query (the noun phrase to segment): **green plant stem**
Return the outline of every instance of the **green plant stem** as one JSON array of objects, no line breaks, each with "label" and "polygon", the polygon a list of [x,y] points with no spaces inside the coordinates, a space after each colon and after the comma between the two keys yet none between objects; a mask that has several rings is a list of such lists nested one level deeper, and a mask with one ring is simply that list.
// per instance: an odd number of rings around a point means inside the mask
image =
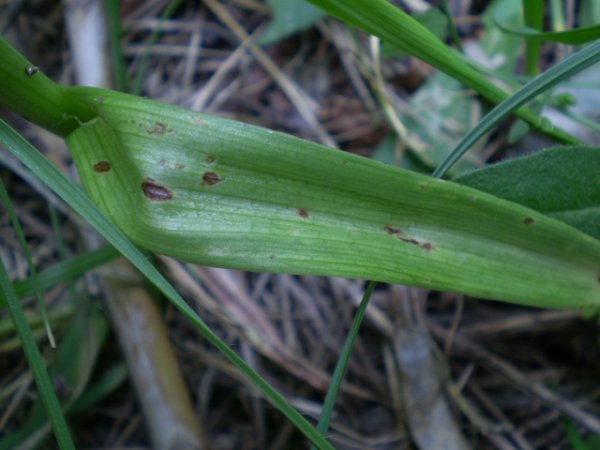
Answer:
[{"label": "green plant stem", "polygon": [[61,136],[66,136],[83,122],[90,120],[96,115],[94,111],[82,102],[72,97],[60,86],[48,78],[4,39],[0,35],[0,102],[14,112],[35,123]]},{"label": "green plant stem", "polygon": [[[522,2],[525,21],[525,25],[541,32],[543,26],[544,12],[544,6],[545,0],[524,0]],[[541,51],[541,39],[537,38],[531,38],[526,40],[526,73],[531,76],[537,75],[539,72],[539,66]]]}]

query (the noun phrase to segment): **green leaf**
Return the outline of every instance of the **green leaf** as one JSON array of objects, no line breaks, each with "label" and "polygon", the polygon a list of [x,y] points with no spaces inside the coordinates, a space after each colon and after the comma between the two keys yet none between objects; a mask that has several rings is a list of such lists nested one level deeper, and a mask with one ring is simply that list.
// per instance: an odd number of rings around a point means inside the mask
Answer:
[{"label": "green leaf", "polygon": [[[508,94],[484,77],[442,42],[426,28],[414,19],[385,0],[308,0],[312,3],[344,21],[378,37],[382,40],[410,55],[417,57],[476,91],[483,96],[494,103],[499,103],[507,98]],[[526,108],[521,108],[514,112],[519,117],[529,123],[532,127],[566,143],[579,143],[573,137],[551,125]]]},{"label": "green leaf", "polygon": [[576,147],[556,147],[528,156],[504,162],[458,177],[454,181],[531,208],[569,224],[600,240],[600,148]]},{"label": "green leaf", "polygon": [[[320,434],[289,402],[246,363],[243,359],[215,334],[148,260],[110,220],[87,198],[83,192],[60,172],[34,148],[0,118],[0,142],[26,166],[97,230],[117,249],[173,303],[205,337],[213,345],[231,361],[285,416],[320,449],[332,450],[333,448]],[[15,309],[22,313],[14,316],[26,327],[26,323],[11,284],[6,289],[2,274],[3,266],[0,260],[0,293],[6,296],[12,313]],[[24,344],[29,360],[35,362],[35,358],[29,358],[30,352],[37,351],[35,344],[32,351],[29,342],[33,343],[30,332],[27,328],[29,335]],[[45,383],[42,392],[50,390],[50,394],[53,394],[50,383],[41,378],[41,382]],[[24,327],[20,324],[17,328],[20,332]],[[72,448],[64,444],[65,449]],[[36,368],[33,373],[37,376]]]},{"label": "green leaf", "polygon": [[[95,107],[100,116],[69,135],[67,140],[87,193],[135,243],[152,251],[211,266],[301,274],[332,275],[414,285],[533,305],[570,307],[600,304],[600,242],[534,211],[475,190],[398,169],[283,134],[118,93],[89,88],[71,88],[71,94]],[[570,244],[556,247],[556,241]]]},{"label": "green leaf", "polygon": [[310,27],[317,21],[326,16],[325,13],[304,0],[267,0],[272,9],[273,18],[257,42],[261,45],[267,45],[276,42],[297,32]]},{"label": "green leaf", "polygon": [[497,26],[503,31],[510,34],[521,37],[527,40],[539,40],[556,42],[571,45],[580,45],[597,40],[600,36],[600,25],[595,25],[566,31],[546,32],[541,31],[525,26],[514,26],[497,18],[496,22]]}]

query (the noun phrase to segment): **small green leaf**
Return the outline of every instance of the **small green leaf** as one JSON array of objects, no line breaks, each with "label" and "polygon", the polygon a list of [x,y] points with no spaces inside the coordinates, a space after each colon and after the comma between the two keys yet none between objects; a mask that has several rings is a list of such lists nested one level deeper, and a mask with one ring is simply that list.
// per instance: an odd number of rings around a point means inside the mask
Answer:
[{"label": "small green leaf", "polygon": [[569,224],[600,240],[600,148],[576,147],[555,147],[527,156],[490,166],[456,178],[454,181],[531,208]]},{"label": "small green leaf", "polygon": [[[340,276],[406,284],[466,293],[477,296],[543,306],[569,307],[600,304],[600,242],[532,210],[459,185],[415,174],[279,133],[114,92],[87,88],[71,88],[69,93],[95,107],[100,117],[84,125],[66,138],[87,193],[134,242],[147,249],[205,265],[261,271]],[[558,241],[569,242],[564,246],[555,246]]]},{"label": "small green leaf", "polygon": [[326,16],[324,12],[304,0],[267,0],[272,9],[273,18],[257,42],[261,45],[267,45],[276,42],[297,32],[310,27],[317,21]]}]

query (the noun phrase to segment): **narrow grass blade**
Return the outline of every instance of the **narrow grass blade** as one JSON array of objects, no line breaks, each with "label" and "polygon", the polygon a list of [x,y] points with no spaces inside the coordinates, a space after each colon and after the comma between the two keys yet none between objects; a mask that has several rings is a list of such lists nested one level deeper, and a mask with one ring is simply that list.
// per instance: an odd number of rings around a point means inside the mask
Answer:
[{"label": "narrow grass blade", "polygon": [[[347,336],[339,359],[336,365],[329,388],[326,395],[319,421],[317,427],[318,431],[324,436],[326,435],[335,404],[336,399],[343,381],[354,344],[361,326],[365,313],[374,289],[378,283],[370,281],[366,289]],[[316,450],[314,446],[311,450]]]},{"label": "narrow grass blade", "polygon": [[38,348],[37,348],[19,301],[13,288],[2,260],[0,258],[0,292],[6,300],[10,314],[15,326],[18,335],[22,343],[25,355],[33,374],[41,399],[50,419],[54,433],[59,445],[62,450],[68,450],[75,449],[69,430],[48,374]]},{"label": "narrow grass blade", "polygon": [[[139,245],[151,251],[210,266],[301,274],[330,275],[406,284],[540,306],[571,307],[599,303],[600,242],[532,210],[465,187],[402,170],[287,135],[123,94],[89,88],[73,88],[72,94],[93,103],[101,116],[72,133],[67,140],[88,195]],[[555,246],[558,241],[569,242],[569,246]]]},{"label": "narrow grass blade", "polygon": [[600,38],[600,25],[595,25],[571,30],[550,32],[543,32],[531,27],[515,27],[499,20],[495,22],[501,30],[507,33],[522,37],[528,41],[537,40],[556,42],[569,45],[582,45],[596,40]]},{"label": "narrow grass blade", "polygon": [[51,347],[55,348],[55,341],[48,318],[46,306],[41,288],[39,282],[38,274],[32,259],[31,253],[27,244],[24,233],[19,220],[13,207],[12,202],[1,179],[0,180],[0,199],[4,203],[11,220],[14,229],[21,248],[24,254],[31,277],[32,282],[37,300],[40,313]]},{"label": "narrow grass blade", "polygon": [[582,71],[600,61],[600,41],[587,47],[554,66],[528,83],[511,97],[497,106],[480,121],[478,125],[469,132],[434,173],[434,177],[442,177],[459,158],[486,133],[496,127],[498,123],[507,117],[521,106],[560,82]]},{"label": "narrow grass blade", "polygon": [[[332,15],[352,25],[362,29],[378,37],[383,41],[410,55],[417,57],[476,91],[483,96],[494,103],[500,103],[507,98],[508,94],[484,77],[461,58],[457,57],[455,53],[428,30],[411,17],[386,0],[308,0]],[[526,108],[521,108],[513,112],[519,117],[536,129],[566,143],[578,143],[577,139],[554,126]]]},{"label": "narrow grass blade", "polygon": [[[241,372],[245,374],[260,391],[303,433],[320,449],[334,450],[333,448],[307,420],[278,392],[247,364],[244,360],[216,335],[148,260],[129,240],[88,198],[79,187],[69,180],[34,148],[9,126],[5,122],[0,120],[0,143],[4,144],[14,155],[98,231],[153,283],[196,327],[199,331],[233,363]],[[11,290],[15,303],[17,299],[11,286]]]}]

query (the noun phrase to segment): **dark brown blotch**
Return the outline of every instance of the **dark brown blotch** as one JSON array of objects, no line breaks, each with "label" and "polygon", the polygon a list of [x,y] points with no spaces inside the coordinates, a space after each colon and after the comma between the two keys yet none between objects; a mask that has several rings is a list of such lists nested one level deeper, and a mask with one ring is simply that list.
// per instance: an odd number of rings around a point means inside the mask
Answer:
[{"label": "dark brown blotch", "polygon": [[406,243],[415,244],[413,245],[418,245],[420,244],[419,241],[416,240],[411,238],[405,238],[399,237],[400,240]]},{"label": "dark brown blotch", "polygon": [[215,172],[207,171],[202,176],[202,178],[203,184],[210,185],[214,185],[220,182],[221,180],[220,176]]},{"label": "dark brown blotch", "polygon": [[433,247],[431,243],[427,242],[423,242],[419,244],[419,247],[427,251],[433,250],[432,249]]},{"label": "dark brown blotch", "polygon": [[209,164],[212,164],[216,161],[216,157],[213,155],[208,155],[206,158],[206,162]]},{"label": "dark brown blotch", "polygon": [[534,224],[534,219],[530,217],[526,217],[523,221],[524,224],[526,225],[530,225]]},{"label": "dark brown blotch", "polygon": [[305,209],[300,208],[297,212],[300,217],[307,218],[310,216],[309,212]]},{"label": "dark brown blotch", "polygon": [[148,179],[141,184],[142,190],[144,194],[148,199],[156,201],[162,201],[169,200],[173,198],[172,192],[168,189],[162,186],[156,184],[153,179]]},{"label": "dark brown blotch", "polygon": [[93,165],[93,170],[97,173],[102,173],[107,172],[111,170],[111,166],[110,162],[103,160],[104,161],[100,161]]},{"label": "dark brown blotch", "polygon": [[388,225],[386,225],[385,227],[384,225],[384,230],[390,235],[395,235],[400,234],[401,230],[398,228],[393,227]]}]

